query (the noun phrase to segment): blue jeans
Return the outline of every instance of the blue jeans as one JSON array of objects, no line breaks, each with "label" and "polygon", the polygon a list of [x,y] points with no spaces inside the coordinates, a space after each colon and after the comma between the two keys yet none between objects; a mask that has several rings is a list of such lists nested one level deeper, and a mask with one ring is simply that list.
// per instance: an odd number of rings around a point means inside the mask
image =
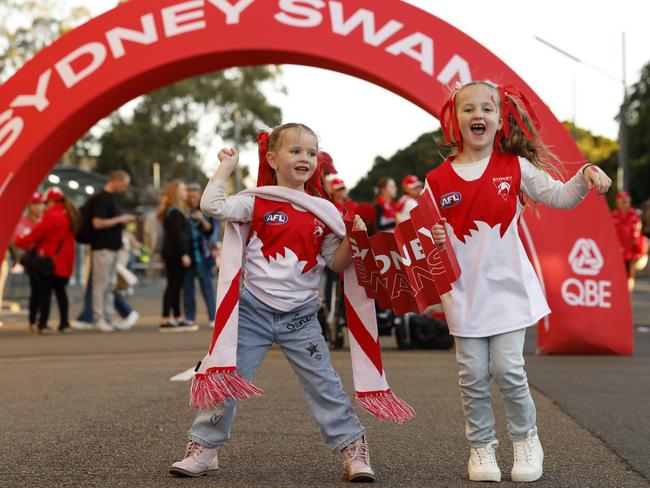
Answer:
[{"label": "blue jeans", "polygon": [[[299,378],[310,412],[318,424],[327,447],[334,452],[339,451],[344,447],[364,435],[365,431],[352,407],[349,397],[343,390],[339,376],[331,365],[329,351],[316,316],[320,303],[315,300],[289,312],[280,312],[265,305],[243,288],[240,297],[237,360],[237,368],[240,375],[250,381],[273,342],[279,344],[284,354]],[[200,410],[189,433],[190,439],[204,446],[212,448],[220,446],[229,439],[232,422],[235,414],[237,401],[228,400],[212,410]]]},{"label": "blue jeans", "polygon": [[185,274],[183,286],[183,305],[185,317],[188,320],[195,321],[196,317],[195,284],[195,277],[198,278],[202,294],[208,310],[208,314],[210,323],[214,322],[216,310],[216,297],[215,288],[213,282],[212,269],[204,264],[195,265],[189,270]]},{"label": "blue jeans", "polygon": [[477,338],[455,337],[457,362],[459,366],[459,381],[463,408],[466,420],[466,436],[472,447],[483,447],[496,439],[495,422],[491,400],[491,380],[493,378],[502,395],[509,434],[512,441],[524,441],[528,434],[534,435],[537,431],[536,426],[536,409],[530,393],[524,368],[523,348],[526,328],[489,337]]},{"label": "blue jeans", "polygon": [[[89,323],[93,323],[92,298],[92,276],[89,277],[84,296],[84,305],[82,310],[77,318],[78,321]],[[133,310],[121,293],[115,290],[113,292],[115,309],[122,318],[126,318]]]}]

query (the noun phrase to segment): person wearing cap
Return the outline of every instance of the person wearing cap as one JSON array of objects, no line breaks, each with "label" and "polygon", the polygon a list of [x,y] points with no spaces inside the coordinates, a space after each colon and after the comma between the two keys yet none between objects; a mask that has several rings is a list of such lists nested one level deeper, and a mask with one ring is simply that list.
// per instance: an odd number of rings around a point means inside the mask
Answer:
[{"label": "person wearing cap", "polygon": [[404,194],[400,199],[397,206],[400,207],[400,221],[402,221],[410,218],[410,212],[417,204],[417,198],[422,191],[424,184],[416,175],[407,175],[402,182],[402,186]]},{"label": "person wearing cap", "polygon": [[[31,232],[16,238],[16,245],[25,249],[33,247],[40,263],[34,262],[30,270],[34,280],[38,280],[39,284],[38,305],[38,334],[45,334],[51,332],[47,325],[50,310],[52,290],[55,293],[59,309],[60,321],[58,331],[63,332],[69,331],[68,308],[68,301],[66,287],[73,270],[75,255],[75,236],[80,224],[80,215],[76,207],[70,200],[66,198],[59,187],[54,186],[47,189],[44,195],[47,206],[42,219],[33,228]],[[51,262],[51,267],[41,265],[48,260]],[[30,323],[30,330],[35,326]]]},{"label": "person wearing cap", "polygon": [[630,292],[634,290],[636,269],[635,264],[642,254],[641,243],[641,220],[636,210],[632,208],[630,195],[626,191],[622,191],[616,194],[616,208],[612,213],[613,220],[621,246],[621,251],[625,264],[628,277],[628,288]]},{"label": "person wearing cap", "polygon": [[216,310],[216,295],[213,280],[213,269],[216,264],[210,248],[217,242],[219,234],[219,222],[211,216],[207,216],[202,213],[199,206],[203,188],[197,183],[187,185],[187,202],[189,214],[191,253],[190,255],[192,262],[191,268],[185,274],[183,288],[183,304],[185,321],[194,325],[196,318],[195,277],[199,280],[199,285],[207,308],[209,323],[213,328]]},{"label": "person wearing cap", "polygon": [[[45,207],[43,196],[40,192],[34,192],[26,209],[26,212],[20,218],[13,235],[11,248],[13,249],[16,238],[23,237],[32,232],[33,229],[42,219]],[[28,276],[30,288],[29,305],[29,318],[30,330],[34,331],[37,317],[39,291],[38,282],[29,271],[29,261],[32,254],[25,250],[18,259],[23,266],[25,274]],[[12,250],[12,254],[16,252]]]},{"label": "person wearing cap", "polygon": [[342,215],[344,215],[346,209],[343,205],[344,203],[349,201],[348,195],[348,191],[344,181],[340,178],[336,176],[328,179],[328,184],[331,196],[332,196],[332,201]]}]

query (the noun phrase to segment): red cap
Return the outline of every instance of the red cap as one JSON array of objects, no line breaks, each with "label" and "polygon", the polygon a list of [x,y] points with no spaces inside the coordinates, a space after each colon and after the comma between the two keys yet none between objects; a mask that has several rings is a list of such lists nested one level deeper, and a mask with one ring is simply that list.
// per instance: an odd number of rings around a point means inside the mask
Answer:
[{"label": "red cap", "polygon": [[625,191],[621,191],[617,193],[616,197],[616,201],[628,200],[629,201],[631,199],[629,193]]},{"label": "red cap", "polygon": [[402,183],[402,187],[405,189],[411,189],[416,187],[423,186],[422,180],[421,182],[418,177],[414,175],[408,175],[403,179]]},{"label": "red cap", "polygon": [[347,188],[343,180],[339,178],[333,178],[331,181],[331,187],[333,191],[334,191]]},{"label": "red cap", "polygon": [[64,196],[63,192],[60,188],[56,186],[52,186],[47,189],[44,194],[44,198],[45,200],[49,200],[58,201],[63,200]]},{"label": "red cap", "polygon": [[39,192],[34,192],[31,198],[30,203],[33,204],[39,204],[44,202],[43,195]]}]

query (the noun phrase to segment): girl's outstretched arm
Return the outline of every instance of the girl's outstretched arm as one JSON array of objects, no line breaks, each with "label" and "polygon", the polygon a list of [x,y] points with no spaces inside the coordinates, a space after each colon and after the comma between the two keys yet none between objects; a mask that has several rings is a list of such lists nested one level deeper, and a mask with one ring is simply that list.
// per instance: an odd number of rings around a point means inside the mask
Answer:
[{"label": "girl's outstretched arm", "polygon": [[601,195],[609,189],[611,181],[604,172],[595,166],[585,165],[570,179],[565,183],[554,179],[546,172],[536,167],[526,159],[519,157],[521,170],[522,184],[522,190],[535,201],[554,208],[569,209],[576,207],[586,196],[591,188],[595,188]]},{"label": "girl's outstretched arm", "polygon": [[202,212],[218,219],[231,220],[241,222],[249,222],[252,218],[254,198],[249,196],[240,196],[236,195],[225,198],[225,191],[228,181],[238,162],[239,157],[235,148],[224,148],[219,152],[218,156],[221,162],[215,173],[208,183],[204,191],[201,199],[200,206]]}]

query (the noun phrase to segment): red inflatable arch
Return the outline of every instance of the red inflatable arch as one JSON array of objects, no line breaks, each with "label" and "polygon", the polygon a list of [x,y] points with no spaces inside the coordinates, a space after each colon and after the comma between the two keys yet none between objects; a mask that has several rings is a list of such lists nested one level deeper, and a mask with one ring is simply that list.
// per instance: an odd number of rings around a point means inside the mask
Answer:
[{"label": "red inflatable arch", "polygon": [[[16,223],[31,194],[67,148],[85,133],[94,123],[133,98],[183,78],[228,67],[274,63],[290,63],[326,68],[361,78],[381,86],[409,100],[438,118],[446,90],[455,80],[488,79],[518,86],[535,106],[544,130],[543,135],[563,160],[579,162],[583,158],[569,134],[535,93],[507,66],[485,48],[444,21],[399,0],[281,0],[277,1],[247,0],[133,0],[73,30],[41,52],[0,88],[0,199],[3,216],[0,232],[0,250],[3,256]],[[568,212],[541,209],[541,219],[530,215],[522,227],[534,262],[542,278],[553,313],[540,327],[539,345],[550,353],[632,353],[632,333],[630,305],[617,243],[604,199],[592,195],[576,210]]]}]

